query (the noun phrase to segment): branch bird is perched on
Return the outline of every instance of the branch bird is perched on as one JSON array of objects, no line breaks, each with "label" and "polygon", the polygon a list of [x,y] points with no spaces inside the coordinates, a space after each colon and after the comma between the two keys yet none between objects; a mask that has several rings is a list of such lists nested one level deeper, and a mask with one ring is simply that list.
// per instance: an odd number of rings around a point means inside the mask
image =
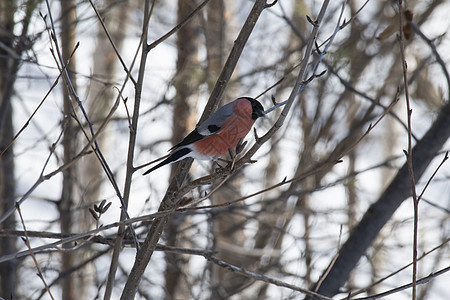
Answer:
[{"label": "branch bird is perched on", "polygon": [[228,153],[229,149],[234,149],[237,145],[248,133],[256,120],[265,115],[263,106],[255,99],[248,97],[241,97],[221,107],[212,115],[189,134],[179,143],[170,149],[171,152],[168,157],[153,167],[146,171],[143,176],[163,166],[183,159],[189,157],[202,160],[214,160],[223,155]]}]

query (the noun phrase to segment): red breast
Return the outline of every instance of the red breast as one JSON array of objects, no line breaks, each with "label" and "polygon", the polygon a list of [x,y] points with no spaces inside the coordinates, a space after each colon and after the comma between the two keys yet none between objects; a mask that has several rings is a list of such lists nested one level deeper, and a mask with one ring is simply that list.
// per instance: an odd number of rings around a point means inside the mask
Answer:
[{"label": "red breast", "polygon": [[228,149],[234,149],[241,138],[244,138],[248,133],[255,122],[252,118],[252,104],[246,99],[242,99],[237,101],[233,108],[233,113],[224,123],[220,131],[211,136],[194,143],[194,148],[197,153],[204,156],[212,156],[217,157],[228,153]]}]

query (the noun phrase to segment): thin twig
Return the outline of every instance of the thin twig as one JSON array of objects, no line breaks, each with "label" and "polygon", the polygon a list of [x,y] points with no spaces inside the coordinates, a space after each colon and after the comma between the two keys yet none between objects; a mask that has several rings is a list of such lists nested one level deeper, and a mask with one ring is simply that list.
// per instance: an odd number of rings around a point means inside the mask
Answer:
[{"label": "thin twig", "polygon": [[16,204],[16,208],[21,221],[22,226],[24,230],[25,239],[24,240],[25,243],[32,258],[37,270],[38,274],[38,276],[44,284],[45,288],[51,299],[55,299],[54,298],[46,282],[38,262],[36,258],[30,245],[30,244],[26,228],[21,211],[20,206],[21,205]]},{"label": "thin twig", "polygon": [[417,256],[418,234],[418,200],[416,192],[416,188],[414,174],[412,158],[412,131],[411,120],[412,110],[410,106],[409,91],[407,72],[407,65],[405,57],[405,53],[403,37],[403,23],[402,19],[403,11],[402,0],[398,1],[399,15],[399,28],[398,39],[400,47],[401,59],[403,74],[404,86],[406,102],[408,131],[408,149],[406,152],[408,171],[411,185],[414,214],[413,244],[413,260],[412,283],[412,300],[416,300],[417,295],[416,295],[417,265]]},{"label": "thin twig", "polygon": [[[431,40],[421,31],[419,26],[415,23],[411,21],[408,21],[408,23],[419,36],[428,44],[432,51],[435,57],[437,62],[441,67],[447,82],[447,87],[450,87],[450,75],[448,70],[447,69],[447,65],[442,58],[437,49],[433,41]],[[447,98],[448,96],[448,102],[450,99],[450,89],[446,89],[448,90]]]},{"label": "thin twig", "polygon": [[[385,292],[370,296],[366,297],[359,298],[355,298],[352,300],[373,300],[385,297],[396,293],[409,288],[419,285],[427,283],[431,280],[437,277],[450,271],[450,266],[447,267],[442,269],[436,272],[434,272],[427,276],[415,281],[395,288]],[[348,298],[344,298],[342,300],[346,299]]]},{"label": "thin twig", "polygon": [[155,41],[148,45],[147,44],[146,51],[148,52],[164,41],[175,33],[181,28],[197,14],[201,11],[201,9],[211,0],[204,0],[201,4],[196,7],[189,15],[173,28],[168,32],[164,35]]},{"label": "thin twig", "polygon": [[113,48],[115,53],[126,73],[130,73],[130,80],[134,83],[132,84],[136,85],[136,81],[135,80],[128,69],[113,40],[108,30],[104,21],[96,7],[93,3],[92,0],[88,0],[95,13],[97,17],[97,18],[101,25],[110,43]]},{"label": "thin twig", "polygon": [[341,224],[340,229],[339,237],[338,241],[338,245],[336,253],[331,262],[328,266],[324,273],[323,273],[319,279],[317,284],[314,290],[316,292],[318,291],[324,280],[328,275],[334,265],[334,264],[339,256],[341,240],[342,236],[342,230],[343,226]]},{"label": "thin twig", "polygon": [[437,173],[438,171],[448,159],[449,158],[449,154],[447,151],[444,156],[444,157],[441,162],[435,170],[431,176],[428,180],[422,191],[419,196],[418,195],[417,202],[418,202],[421,200],[423,195],[427,189],[430,184]]},{"label": "thin twig", "polygon": [[[52,145],[50,148],[50,152],[45,161],[38,179],[36,181],[30,189],[17,201],[16,202],[17,205],[21,205],[41,183],[47,180],[53,176],[44,176],[43,173],[46,167],[54,153],[57,145],[62,137],[66,123],[67,122],[63,121],[63,129],[58,136],[56,141]],[[0,223],[2,223],[12,214],[13,214],[16,209],[16,207],[10,207],[0,218]],[[58,169],[62,171],[68,167],[67,165],[64,169],[63,166]]]},{"label": "thin twig", "polygon": [[[58,75],[54,82],[44,97],[33,112],[25,123],[22,127],[13,138],[0,153],[0,157],[5,153],[7,149],[11,146],[22,132],[26,129],[37,112],[43,104],[53,90],[57,85],[60,79],[68,64],[67,64],[62,67],[64,68],[60,70]],[[68,62],[70,62],[70,60],[73,56],[78,47],[78,43],[70,55]]]},{"label": "thin twig", "polygon": [[[412,263],[407,264],[393,272],[376,281],[371,283],[370,286],[368,286],[364,288],[350,294],[350,298],[352,298],[355,296],[364,292],[366,292],[382,282],[390,278],[411,266],[414,263],[410,262]],[[450,238],[449,238],[437,246],[424,253],[419,257],[418,256],[418,261],[419,261],[427,256],[433,252],[441,248],[445,245],[450,242]]]},{"label": "thin twig", "polygon": [[330,300],[332,299],[330,298],[311,291],[307,289],[302,288],[296,285],[293,285],[267,276],[250,271],[243,268],[226,262],[214,256],[205,256],[205,258],[219,266],[228,270],[253,279],[259,281],[261,281],[278,286],[288,288],[295,291],[301,292],[301,293],[315,297],[315,299]]}]

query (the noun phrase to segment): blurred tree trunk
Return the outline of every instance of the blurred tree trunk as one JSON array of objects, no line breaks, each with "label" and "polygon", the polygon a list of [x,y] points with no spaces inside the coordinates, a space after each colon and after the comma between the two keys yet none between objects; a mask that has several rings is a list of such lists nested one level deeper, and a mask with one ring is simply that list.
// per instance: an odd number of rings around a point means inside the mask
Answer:
[{"label": "blurred tree trunk", "polygon": [[225,58],[226,36],[226,26],[225,5],[224,0],[211,1],[206,8],[207,18],[206,22],[204,25],[205,39],[207,55],[207,63],[206,78],[209,88],[212,89],[221,71]]},{"label": "blurred tree trunk", "polygon": [[[217,256],[221,259],[235,265],[246,267],[251,263],[248,256],[248,252],[244,250],[244,245],[246,238],[243,230],[247,218],[236,213],[235,208],[228,212],[224,211],[219,214],[215,215],[213,219],[212,234],[214,241],[214,250],[218,251]],[[207,49],[207,77],[211,87],[215,82],[223,67],[225,49],[227,44],[226,34],[226,30],[229,25],[229,20],[226,16],[227,12],[227,8],[223,0],[209,2],[207,10],[207,21],[205,25],[205,33]],[[233,273],[214,264],[211,269],[211,294],[213,299],[222,299],[227,298],[236,293],[249,282],[249,278]],[[234,199],[240,197],[240,188],[243,176],[241,172],[237,172],[212,196],[212,203],[224,203],[230,199]],[[228,95],[222,99],[229,103]]]},{"label": "blurred tree trunk", "polygon": [[[15,205],[15,185],[14,159],[13,148],[9,147],[0,158],[0,215],[1,215]],[[9,299],[15,298],[17,261],[12,260],[1,264],[0,265],[0,276],[2,295]],[[0,151],[3,151],[8,144],[12,139],[14,135],[14,131],[12,121],[12,111],[11,106],[8,106],[7,114],[3,120],[3,127],[2,134],[0,137]],[[11,254],[17,252],[16,243],[16,238],[9,236],[4,236],[0,238],[0,256]],[[16,221],[14,213],[0,225],[0,229],[5,230],[9,229],[14,231]],[[3,59],[0,59],[0,64],[3,64]],[[1,88],[1,92],[5,89]]]},{"label": "blurred tree trunk", "polygon": [[[75,216],[76,200],[78,196],[76,188],[78,183],[77,178],[76,166],[72,166],[63,171],[63,182],[61,198],[58,207],[60,215],[61,225],[61,233],[70,233],[74,231],[77,222]],[[62,144],[64,148],[63,159],[65,163],[69,163],[76,154],[78,144],[77,140],[79,131],[76,121],[74,120],[76,103],[68,89],[64,84],[63,89],[63,107],[64,115]],[[76,1],[72,0],[61,0],[61,43],[63,62],[67,63],[75,46],[76,22]],[[83,277],[70,274],[62,278],[62,299],[82,299],[84,285],[78,283],[78,279]],[[63,251],[61,259],[61,272],[63,273],[75,266],[77,262],[76,257],[77,252],[69,251]],[[76,76],[75,78],[76,64],[75,57],[72,57],[69,65],[67,69],[73,88],[77,91]],[[73,246],[72,244],[67,244],[62,246],[68,248]]]},{"label": "blurred tree trunk", "polygon": [[[22,3],[20,7],[13,1],[1,1],[0,6],[0,42],[2,45],[0,52],[0,152],[4,152],[0,157],[0,215],[1,215],[15,205],[15,198],[16,188],[14,164],[14,157],[13,144],[6,149],[14,136],[12,101],[12,97],[14,92],[14,86],[21,61],[22,54],[32,46],[32,44],[27,35],[30,22],[33,13],[39,1],[29,1]],[[15,298],[15,292],[17,284],[17,260],[0,263],[0,285],[1,295],[9,299]],[[9,236],[4,236],[0,238],[0,256],[11,254],[17,251],[16,244],[16,238]],[[14,230],[16,221],[14,213],[0,225],[0,230]],[[18,23],[14,18],[18,9],[22,9],[22,19]],[[21,30],[20,35],[13,34],[17,30]]]},{"label": "blurred tree trunk", "polygon": [[[228,210],[224,210],[217,214],[214,214],[213,221],[213,236],[215,245],[214,249],[218,258],[234,265],[240,266],[247,269],[252,269],[255,258],[244,248],[247,238],[244,232],[245,225],[248,221],[248,217],[239,213],[245,211],[244,205],[242,204]],[[241,291],[241,288],[254,280],[227,270],[216,265],[213,265],[211,277],[212,285],[212,299],[227,299],[232,296]],[[239,171],[213,195],[212,200],[214,204],[221,203],[225,203],[231,199],[236,199],[242,196],[240,192],[240,188],[243,176]]]},{"label": "blurred tree trunk", "polygon": [[[116,54],[102,26],[98,23],[98,30],[96,38],[96,47],[92,54],[93,64],[93,75],[101,80],[92,80],[90,84],[89,97],[87,103],[87,107],[89,118],[93,124],[95,133],[108,114],[115,98],[113,87],[116,72],[119,62]],[[105,177],[102,167],[96,155],[92,154],[81,159],[77,172],[83,175],[79,177],[82,206],[92,206],[102,200],[100,193]],[[101,3],[102,6],[97,7],[103,19],[103,21],[117,49],[121,51],[126,35],[127,25],[129,21],[130,10],[128,7],[131,1],[106,0]],[[87,209],[78,211],[77,216],[79,232],[84,232],[91,229],[94,221]],[[107,153],[108,141],[107,131],[103,131],[97,138],[98,144],[103,153]],[[81,272],[95,274],[95,272],[93,264],[87,264]],[[79,259],[86,260],[89,256],[89,252],[81,250],[79,253]],[[87,282],[92,278],[84,275],[80,280],[80,284],[88,286]]]},{"label": "blurred tree trunk", "polygon": [[[96,41],[96,47],[93,53],[93,75],[101,79],[101,81],[91,81],[88,103],[88,112],[90,120],[94,123],[94,130],[96,131],[109,112],[114,99],[114,91],[112,87],[119,61],[116,54],[101,25],[99,23]],[[81,160],[80,169],[79,173],[84,175],[80,178],[83,205],[91,206],[95,203],[103,199],[99,199],[102,183],[105,178],[102,167],[96,156],[92,154]],[[126,35],[125,31],[127,26],[130,10],[128,9],[129,1],[124,1],[108,0],[102,2],[103,7],[97,7],[100,12],[105,11],[104,22],[113,41],[119,51],[121,50]],[[82,232],[90,229],[93,220],[91,215],[85,210],[82,214],[81,218],[86,221],[80,223]],[[104,132],[96,138],[101,150],[104,151],[107,146],[106,142],[107,138],[106,132]]]},{"label": "blurred tree trunk", "polygon": [[[11,96],[16,73],[11,69],[14,63],[17,58],[11,56],[6,49],[0,47],[0,70],[2,70],[0,77],[0,109],[0,151],[4,150],[13,137]],[[0,158],[0,216],[10,208],[14,206],[14,201],[15,187],[13,150],[12,145]],[[0,28],[5,29],[0,32],[0,42],[13,51],[14,51],[14,37],[13,33],[15,21],[13,17],[16,9],[15,4],[8,2],[4,2],[0,4]],[[9,299],[15,298],[16,278],[16,261],[9,261],[0,265],[0,276],[2,295]],[[15,238],[5,236],[0,239],[1,246],[0,249],[0,256],[7,255],[16,252]],[[0,229],[15,229],[15,214],[13,214],[4,222],[0,224]],[[13,52],[13,54],[18,55],[17,53]]]},{"label": "blurred tree trunk", "polygon": [[[198,59],[198,48],[200,44],[199,35],[200,25],[198,15],[191,20],[177,32],[177,48],[178,52],[176,66],[176,73],[173,80],[176,91],[176,95],[173,102],[173,127],[172,144],[176,144],[182,140],[196,125],[196,110],[201,74]],[[166,295],[166,299],[175,299],[188,298],[192,297],[190,287],[186,279],[189,275],[188,265],[190,256],[173,253],[165,253],[166,269],[164,274]],[[165,229],[165,237],[167,245],[172,246],[187,246],[186,241],[191,240],[188,232],[182,229],[187,227],[189,220],[183,214],[173,214],[169,219]],[[179,23],[197,7],[196,1],[190,0],[179,0],[177,17]],[[171,169],[173,175],[176,171],[177,165],[175,163]]]}]

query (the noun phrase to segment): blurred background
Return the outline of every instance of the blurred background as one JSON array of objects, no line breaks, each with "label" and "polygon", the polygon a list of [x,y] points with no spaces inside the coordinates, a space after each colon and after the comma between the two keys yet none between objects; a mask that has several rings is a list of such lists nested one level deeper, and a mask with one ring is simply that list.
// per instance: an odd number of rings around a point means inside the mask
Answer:
[{"label": "blurred background", "polygon": [[[338,22],[341,6],[345,3],[342,25],[320,62],[318,73],[326,71],[322,76],[313,78],[297,96],[283,126],[251,158],[256,161],[235,171],[225,182],[220,178],[211,183],[192,187],[184,196],[185,203],[207,197],[194,209],[169,216],[156,250],[141,279],[135,299],[302,299],[307,296],[293,286],[330,296],[355,298],[379,294],[412,282],[414,240],[417,236],[417,279],[442,271],[417,288],[416,299],[448,299],[450,252],[450,167],[443,160],[449,148],[450,122],[449,91],[450,2],[404,0],[401,12],[397,1],[330,1],[329,2],[305,76],[309,79]],[[145,177],[137,167],[162,156],[195,127],[246,19],[252,12],[255,1],[212,0],[208,1],[191,0],[149,1],[125,0],[1,0],[0,11],[0,297],[11,299],[119,299],[136,255],[130,229],[121,232],[125,246],[115,250],[121,210],[117,189],[128,202],[130,218],[156,213],[178,164],[162,168]],[[256,97],[267,108],[290,97],[313,25],[306,18],[316,19],[323,1],[280,0],[262,11],[226,88],[220,106],[242,96]],[[418,231],[414,234],[414,208],[404,150],[408,151],[408,131],[412,137],[416,196],[426,188],[418,204]],[[217,164],[195,160],[185,184],[216,171]],[[276,123],[281,108],[254,123],[260,137]],[[152,222],[152,217],[134,223],[138,239],[143,242]],[[386,295],[384,299],[412,299],[411,287]],[[407,67],[405,89],[400,42],[401,33]],[[408,128],[406,91],[412,108],[410,132]],[[256,142],[253,132],[249,133],[244,153]],[[244,276],[230,266],[253,272]],[[92,128],[99,147],[92,145]],[[391,109],[387,109],[396,98],[399,90],[399,100]],[[31,256],[25,241],[36,249]],[[174,28],[168,39],[158,40]],[[264,189],[268,190],[251,197],[245,197]],[[94,235],[85,233],[100,228]],[[230,205],[219,205],[239,199]]]}]

